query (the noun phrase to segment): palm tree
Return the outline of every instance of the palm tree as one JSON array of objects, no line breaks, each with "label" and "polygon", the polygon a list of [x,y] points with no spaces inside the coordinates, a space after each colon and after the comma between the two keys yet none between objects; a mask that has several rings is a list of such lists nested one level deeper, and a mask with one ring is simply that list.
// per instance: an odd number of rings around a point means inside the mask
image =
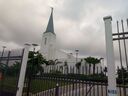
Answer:
[{"label": "palm tree", "polygon": [[63,67],[62,64],[59,68],[62,73],[63,73]]},{"label": "palm tree", "polygon": [[66,60],[64,63],[64,70],[67,70],[64,72],[68,73],[69,69],[68,71],[68,64]]},{"label": "palm tree", "polygon": [[47,63],[44,64],[49,65],[55,65],[63,63],[61,61],[57,61],[59,60],[57,59],[53,60],[49,60],[45,62]]},{"label": "palm tree", "polygon": [[1,63],[0,66],[0,71],[2,72],[5,68],[5,66],[3,65],[6,65]]},{"label": "palm tree", "polygon": [[[57,72],[58,68],[58,66],[56,65],[63,63],[57,59],[53,60],[49,60],[47,61],[46,59],[46,64],[45,62],[46,66],[51,66],[53,68],[49,70],[51,71],[50,72],[54,73],[52,72]],[[60,71],[60,66],[59,69]],[[62,68],[61,67],[61,69],[62,69]]]},{"label": "palm tree", "polygon": [[105,77],[107,72],[107,67],[105,67],[104,69]]},{"label": "palm tree", "polygon": [[90,73],[91,69],[90,71],[91,67],[91,63],[93,66],[93,74],[95,74],[95,65],[100,63],[100,60],[102,59],[98,59],[94,57],[89,56],[91,57],[88,57],[84,59],[89,65],[89,75]]},{"label": "palm tree", "polygon": [[0,66],[0,81],[7,70],[8,68],[9,67],[5,64],[1,63]]},{"label": "palm tree", "polygon": [[82,58],[81,61],[77,62],[76,65],[75,65],[78,71],[78,74],[80,74],[80,69],[82,61]]},{"label": "palm tree", "polygon": [[92,61],[92,57],[86,57],[88,58],[84,58],[85,62],[89,64],[89,75],[90,73],[91,65]]}]

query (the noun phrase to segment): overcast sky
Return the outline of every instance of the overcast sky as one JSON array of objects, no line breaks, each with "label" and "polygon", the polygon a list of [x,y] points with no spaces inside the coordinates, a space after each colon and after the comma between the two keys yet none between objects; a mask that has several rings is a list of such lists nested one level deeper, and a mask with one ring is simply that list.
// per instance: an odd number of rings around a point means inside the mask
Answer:
[{"label": "overcast sky", "polygon": [[[105,35],[103,17],[109,15],[113,16],[113,29],[114,33],[116,30],[115,25],[116,27],[116,20],[119,20],[128,18],[128,0],[0,0],[0,50],[2,50],[2,46],[5,45],[7,46],[7,49],[11,49],[23,47],[24,43],[37,43],[40,45],[41,41],[41,37],[43,33],[46,29],[51,10],[50,9],[51,6],[54,6],[54,20],[55,32],[57,36],[57,40],[59,45],[60,45],[60,48],[71,52],[74,52],[75,48],[79,50],[79,55],[82,56],[92,56],[105,57]],[[118,47],[114,49],[118,50]],[[116,58],[118,59],[117,55]]]}]

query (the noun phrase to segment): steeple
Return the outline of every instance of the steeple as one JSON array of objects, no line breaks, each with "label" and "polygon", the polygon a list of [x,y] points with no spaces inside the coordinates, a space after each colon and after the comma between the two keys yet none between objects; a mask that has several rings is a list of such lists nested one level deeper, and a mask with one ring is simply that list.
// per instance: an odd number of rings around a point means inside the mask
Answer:
[{"label": "steeple", "polygon": [[54,31],[53,16],[53,8],[51,8],[51,13],[47,27],[45,33],[50,32],[54,34],[55,34]]}]

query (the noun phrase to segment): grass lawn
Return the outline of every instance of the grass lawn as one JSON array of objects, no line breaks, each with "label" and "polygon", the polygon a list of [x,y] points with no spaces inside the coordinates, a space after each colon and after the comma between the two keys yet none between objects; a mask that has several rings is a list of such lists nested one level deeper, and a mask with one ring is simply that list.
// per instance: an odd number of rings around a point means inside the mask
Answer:
[{"label": "grass lawn", "polygon": [[[37,93],[42,91],[47,90],[51,88],[55,88],[56,86],[56,82],[55,81],[47,80],[38,79],[38,80],[35,79],[31,81],[30,90],[31,93]],[[3,83],[3,91],[15,93],[16,91],[17,80],[16,77],[7,77],[5,78],[3,79],[5,80],[0,80],[0,90],[2,85]],[[24,93],[26,90],[26,88],[24,88]]]},{"label": "grass lawn", "polygon": [[[36,79],[33,79],[31,82],[30,88],[30,92],[34,94],[35,93],[41,92],[45,90],[51,89],[56,87],[56,83],[58,82],[51,80]],[[7,77],[3,80],[5,81],[0,80],[0,90],[1,88],[2,83],[3,85],[3,91],[15,93],[16,91],[17,80],[16,77]],[[67,82],[65,85],[63,81],[59,81],[59,86],[67,85]],[[26,88],[24,88],[24,92],[26,92]],[[126,84],[125,87],[128,87],[128,84]],[[69,82],[68,84],[70,84]],[[120,85],[121,87],[121,84]]]},{"label": "grass lawn", "polygon": [[[16,88],[17,82],[16,77],[7,77],[2,80],[0,80],[0,89],[4,90],[3,91],[15,93],[16,92]],[[2,88],[2,86],[3,86],[3,87]]]},{"label": "grass lawn", "polygon": [[[56,82],[55,81],[45,80],[40,79],[38,80],[35,79],[31,81],[30,90],[30,92],[35,93],[41,92],[42,91],[47,90],[51,88],[55,88],[56,86]],[[3,91],[15,93],[16,91],[17,80],[16,77],[7,77],[5,78],[3,79],[5,80],[0,80],[0,90],[2,85],[3,83]],[[24,93],[26,90],[26,88],[24,88]]]},{"label": "grass lawn", "polygon": [[56,82],[54,81],[47,80],[43,80],[39,79],[41,80],[32,80],[31,85],[31,87],[30,92],[35,93],[36,93],[46,90],[53,88],[57,87],[56,86]]}]

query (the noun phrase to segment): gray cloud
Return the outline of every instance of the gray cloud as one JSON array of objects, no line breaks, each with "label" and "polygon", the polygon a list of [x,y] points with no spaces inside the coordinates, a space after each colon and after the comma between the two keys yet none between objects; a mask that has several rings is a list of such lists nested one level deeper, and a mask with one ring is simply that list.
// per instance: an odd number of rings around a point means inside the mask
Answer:
[{"label": "gray cloud", "polygon": [[[126,0],[57,0],[54,13],[54,17],[55,31],[57,35],[57,40],[60,46],[60,48],[74,52],[75,49],[79,49],[80,51],[79,55],[84,56],[90,56],[88,55],[94,56],[105,57],[105,37],[103,17],[107,15],[112,15],[113,17],[113,23],[114,29],[113,27],[114,33],[116,30],[115,25],[117,20],[122,18],[125,19],[128,17],[127,8],[128,10],[128,1]],[[23,44],[27,42],[40,44],[41,40],[42,33],[45,31],[49,17],[50,13],[49,2],[51,1],[43,0],[11,0],[0,0],[0,31],[1,35],[0,36],[0,41],[4,41],[9,43],[5,43],[12,48],[14,47],[11,45],[19,46],[23,46]],[[115,48],[116,52],[117,56],[118,48]],[[116,56],[116,60],[120,59],[118,58],[120,57]],[[2,45],[4,43],[1,43],[1,47]]]},{"label": "gray cloud", "polygon": [[76,21],[80,20],[83,15],[84,10],[84,6],[85,6],[87,1],[85,0],[77,1],[79,0],[69,0],[67,1],[65,0],[63,4],[63,6],[62,10],[63,8],[62,12],[64,13],[61,13],[67,17],[67,18],[71,20]]},{"label": "gray cloud", "polygon": [[[42,23],[43,22],[47,23],[45,19],[41,17],[42,13],[37,13],[41,10],[40,9],[38,6],[39,1],[38,3],[37,1],[37,5],[33,0],[33,2],[29,2],[29,0],[24,1],[20,0],[21,1],[13,0],[7,0],[2,2],[1,3],[0,11],[1,11],[0,17],[1,33],[2,35],[0,36],[2,40],[7,41],[11,41],[15,42],[19,44],[24,44],[26,42],[34,42],[39,43],[39,36],[41,39],[41,31],[43,31],[42,28],[43,28]],[[39,9],[39,10],[37,9],[38,7]],[[40,21],[42,20],[42,22]]]}]

